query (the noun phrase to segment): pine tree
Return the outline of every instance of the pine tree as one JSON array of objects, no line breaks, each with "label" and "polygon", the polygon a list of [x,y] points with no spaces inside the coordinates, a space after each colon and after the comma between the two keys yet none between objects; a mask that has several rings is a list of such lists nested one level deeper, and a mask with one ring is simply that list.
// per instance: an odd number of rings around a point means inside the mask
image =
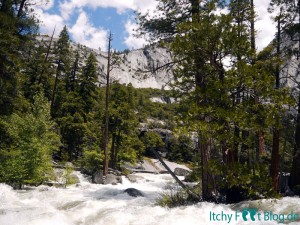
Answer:
[{"label": "pine tree", "polygon": [[55,59],[56,68],[55,79],[52,93],[51,102],[51,113],[54,117],[57,112],[58,112],[61,98],[62,96],[57,97],[58,93],[60,90],[58,85],[60,81],[63,77],[64,76],[70,72],[70,40],[69,36],[66,25],[61,32],[59,36],[59,38],[55,44],[55,48],[54,53],[56,58]]},{"label": "pine tree", "polygon": [[27,45],[30,35],[36,33],[37,28],[35,16],[28,7],[21,6],[20,1],[3,0],[0,5],[0,41],[1,39],[0,48],[0,115],[8,115],[12,113],[17,104],[16,102],[20,95],[20,83],[21,77],[20,68],[22,47]]},{"label": "pine tree", "polygon": [[98,97],[97,94],[97,86],[96,84],[98,80],[97,67],[97,61],[93,53],[90,53],[85,63],[85,66],[83,67],[81,77],[80,75],[79,93],[82,99],[84,106],[85,117],[90,112],[91,112],[95,105],[95,103]]},{"label": "pine tree", "polygon": [[[112,140],[110,152],[110,167],[116,170],[118,163],[122,160],[126,160],[130,159],[133,163],[141,154],[143,147],[138,138],[134,128],[137,127],[138,123],[136,118],[134,114],[134,109],[132,103],[132,89],[131,85],[125,86],[118,83],[113,83],[111,87],[110,105],[111,105],[109,122],[110,126],[111,140]],[[134,143],[129,141],[133,141],[134,139]]]},{"label": "pine tree", "polygon": [[[276,52],[275,56],[277,61],[275,67],[274,76],[275,74],[275,89],[279,91],[279,89],[283,87],[280,83],[280,76],[282,68],[281,61],[282,61],[287,49],[285,49],[283,41],[284,36],[286,36],[289,30],[293,24],[293,20],[295,16],[294,1],[278,0],[271,0],[269,10],[271,12],[277,11],[277,15],[273,18],[276,23],[277,30],[276,37],[273,43],[274,48],[276,48]],[[279,171],[280,149],[280,139],[282,126],[281,123],[281,118],[277,116],[276,119],[276,123],[273,129],[273,143],[271,163],[270,173],[273,181],[273,187],[276,191],[278,188],[278,175]]]},{"label": "pine tree", "polygon": [[[178,16],[178,20],[174,20],[173,24],[176,28],[168,33],[171,37],[168,41],[178,67],[174,71],[175,80],[174,85],[177,97],[181,98],[181,104],[185,105],[179,115],[180,121],[184,121],[184,126],[189,132],[193,131],[198,134],[198,143],[202,180],[202,197],[206,200],[211,199],[215,187],[214,176],[218,175],[225,178],[223,189],[228,190],[227,201],[240,201],[243,196],[236,194],[242,192],[249,197],[253,195],[252,189],[260,183],[261,194],[269,194],[267,186],[261,187],[262,181],[268,180],[265,165],[261,167],[255,160],[259,158],[262,151],[263,133],[267,132],[275,123],[271,118],[282,115],[282,106],[286,101],[286,92],[274,92],[273,85],[274,77],[269,67],[273,63],[256,60],[254,18],[255,14],[253,2],[234,0],[229,2],[229,14],[220,14],[216,13],[218,6],[222,5],[222,1],[201,1],[191,0],[184,14]],[[152,33],[154,37],[159,37],[160,28],[152,26],[158,18],[151,20],[143,17],[141,21],[143,31],[151,31],[156,28]],[[172,18],[176,18],[176,5],[172,9],[172,4],[178,4],[173,1],[161,1],[161,5],[166,5],[168,10],[163,13],[175,12]],[[222,161],[223,167],[218,172],[214,170],[215,165],[208,162],[212,160]],[[243,185],[243,179],[251,179],[251,187]],[[226,58],[231,60],[229,68],[225,70],[224,62]],[[161,35],[166,36],[165,29],[161,29]],[[184,16],[188,16],[184,20],[180,20]],[[230,179],[233,175],[237,180]],[[274,110],[279,106],[280,111]],[[270,106],[264,102],[271,102]],[[259,173],[265,176],[259,177]],[[164,20],[163,15],[160,20]],[[259,139],[261,144],[257,144]],[[257,147],[257,152],[253,151]]]}]

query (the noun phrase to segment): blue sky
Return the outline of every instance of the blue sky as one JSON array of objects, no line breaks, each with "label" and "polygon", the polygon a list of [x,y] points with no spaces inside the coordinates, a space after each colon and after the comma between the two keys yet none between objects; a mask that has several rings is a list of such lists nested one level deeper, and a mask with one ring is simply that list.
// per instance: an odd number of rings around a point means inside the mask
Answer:
[{"label": "blue sky", "polygon": [[[120,50],[141,48],[147,41],[143,38],[136,38],[133,31],[139,27],[135,22],[135,16],[134,11],[138,11],[144,13],[148,11],[153,12],[157,3],[156,0],[39,0],[38,6],[35,9],[37,15],[41,22],[40,31],[43,34],[51,34],[55,25],[56,31],[55,35],[57,36],[64,25],[67,25],[72,40],[76,42],[96,49],[100,48],[105,51],[107,48],[107,37],[110,30],[113,34],[113,48]],[[267,8],[270,0],[254,0],[258,17],[256,25],[257,33],[257,44],[259,50],[268,44],[274,36],[275,30],[275,26],[272,22],[270,16],[267,12]]]}]

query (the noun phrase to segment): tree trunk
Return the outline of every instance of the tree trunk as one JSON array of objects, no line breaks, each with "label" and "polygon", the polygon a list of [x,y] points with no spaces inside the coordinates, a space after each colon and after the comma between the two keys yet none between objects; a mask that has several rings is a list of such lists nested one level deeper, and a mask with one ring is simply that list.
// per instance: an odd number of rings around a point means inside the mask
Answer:
[{"label": "tree trunk", "polygon": [[174,173],[166,164],[161,157],[154,149],[155,148],[151,148],[151,149],[153,153],[161,163],[164,167],[175,180],[189,195],[193,197],[193,199],[197,200],[199,201],[200,199],[198,195],[197,195],[193,192],[180,180],[178,178]]},{"label": "tree trunk", "polygon": [[[278,127],[280,122],[278,116],[276,119],[276,124],[273,131],[273,146],[272,150],[271,163],[270,173],[272,180],[274,192],[278,190],[278,180],[279,164],[280,158],[279,154],[280,146],[280,131]],[[281,31],[281,21],[279,16],[277,26],[277,55],[278,59],[280,57],[280,53]],[[275,89],[279,89],[280,87],[280,69],[278,63],[276,67],[275,78],[276,80],[275,85]]]},{"label": "tree trunk", "polygon": [[28,0],[21,0],[21,1],[18,11],[17,16],[19,19],[22,15],[23,9],[25,5],[25,2]]},{"label": "tree trunk", "polygon": [[108,52],[107,65],[106,84],[106,90],[105,109],[105,120],[104,139],[104,147],[103,145],[104,153],[103,171],[103,175],[106,176],[108,173],[108,146],[109,136],[108,132],[109,126],[109,92],[110,80],[109,82],[110,76],[110,72],[111,54],[111,47],[112,35],[110,32],[108,40]]},{"label": "tree trunk", "polygon": [[56,72],[55,80],[53,89],[51,101],[50,112],[53,117],[53,111],[55,99],[57,88],[57,87],[59,76],[60,71],[61,67],[61,63],[59,60]]},{"label": "tree trunk", "polygon": [[[50,42],[47,48],[47,52],[45,57],[44,59],[44,63],[45,65],[48,61],[49,54],[51,49],[51,47],[53,40],[54,35],[56,27],[56,25],[53,30],[52,37],[51,35]],[[45,68],[43,66],[43,69],[41,73],[38,81],[38,85],[40,85],[42,80],[42,77],[44,73]]]},{"label": "tree trunk", "polygon": [[214,186],[213,183],[212,175],[210,172],[209,167],[209,163],[211,143],[208,143],[210,142],[204,139],[206,138],[201,137],[201,134],[199,134],[198,140],[198,144],[200,151],[201,161],[201,165],[202,185],[202,199],[205,201],[210,201],[212,200],[213,186]]},{"label": "tree trunk", "polygon": [[270,172],[272,180],[273,187],[274,191],[277,191],[278,189],[278,177],[279,167],[280,157],[279,153],[280,133],[279,129],[275,128],[274,127],[273,136],[273,144],[271,160],[271,167]]},{"label": "tree trunk", "polygon": [[115,136],[116,136],[113,132],[112,137],[112,144],[110,154],[110,168],[115,169],[116,169],[115,165],[116,165],[114,158],[115,160],[115,144],[116,140]]},{"label": "tree trunk", "polygon": [[[198,142],[201,158],[202,182],[202,198],[206,201],[211,199],[212,195],[212,191],[211,187],[213,186],[212,183],[211,175],[208,168],[208,162],[210,157],[209,153],[210,147],[206,140],[202,140],[201,134],[199,132],[198,137]],[[200,92],[205,93],[205,76],[202,70],[205,63],[201,56],[201,52],[197,45],[198,40],[195,34],[194,48],[195,52],[193,61],[195,65],[195,84],[196,88],[195,93],[195,101],[198,107],[200,107],[208,103],[206,100],[201,99]],[[195,22],[199,22],[200,2],[199,0],[190,0],[192,8],[191,12],[192,14],[192,20]],[[200,114],[199,118],[205,120],[208,118],[202,117]]]}]

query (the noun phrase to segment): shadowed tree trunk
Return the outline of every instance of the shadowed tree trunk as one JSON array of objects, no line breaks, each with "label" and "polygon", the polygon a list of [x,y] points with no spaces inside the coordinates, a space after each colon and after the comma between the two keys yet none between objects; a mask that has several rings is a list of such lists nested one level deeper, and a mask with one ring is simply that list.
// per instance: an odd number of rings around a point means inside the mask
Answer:
[{"label": "shadowed tree trunk", "polygon": [[[276,124],[273,129],[273,143],[271,161],[270,175],[271,175],[273,186],[274,191],[278,191],[278,179],[279,165],[280,157],[279,153],[280,147],[280,131],[278,127],[280,122],[278,117],[274,119],[276,120]],[[279,59],[280,53],[281,31],[281,20],[282,19],[278,18],[277,25],[277,56]],[[278,89],[280,88],[280,70],[279,65],[276,66],[275,79],[276,79],[275,88]]]}]

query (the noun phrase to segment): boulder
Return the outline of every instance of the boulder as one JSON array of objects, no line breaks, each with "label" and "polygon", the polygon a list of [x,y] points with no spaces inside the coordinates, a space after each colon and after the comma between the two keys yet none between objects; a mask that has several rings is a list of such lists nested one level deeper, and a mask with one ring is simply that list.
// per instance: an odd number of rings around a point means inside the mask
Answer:
[{"label": "boulder", "polygon": [[72,162],[66,162],[65,165],[66,168],[74,168],[74,166]]},{"label": "boulder", "polygon": [[104,180],[104,184],[113,184],[122,183],[122,178],[123,177],[112,174],[107,174],[107,175]]},{"label": "boulder", "polygon": [[108,170],[109,174],[113,174],[117,176],[121,176],[122,174],[122,172],[120,171],[109,168]]},{"label": "boulder", "polygon": [[141,176],[130,174],[128,175],[127,176],[128,180],[133,183],[135,183],[139,180],[145,179]]},{"label": "boulder", "polygon": [[97,171],[93,173],[92,176],[92,182],[98,184],[102,184],[104,183],[103,176],[103,171]]},{"label": "boulder", "polygon": [[126,193],[130,196],[134,197],[138,197],[139,196],[144,197],[143,193],[140,191],[134,188],[129,188],[125,190],[124,189],[124,193]]},{"label": "boulder", "polygon": [[186,176],[191,173],[189,170],[178,167],[176,167],[174,171],[175,175],[180,176]]}]

